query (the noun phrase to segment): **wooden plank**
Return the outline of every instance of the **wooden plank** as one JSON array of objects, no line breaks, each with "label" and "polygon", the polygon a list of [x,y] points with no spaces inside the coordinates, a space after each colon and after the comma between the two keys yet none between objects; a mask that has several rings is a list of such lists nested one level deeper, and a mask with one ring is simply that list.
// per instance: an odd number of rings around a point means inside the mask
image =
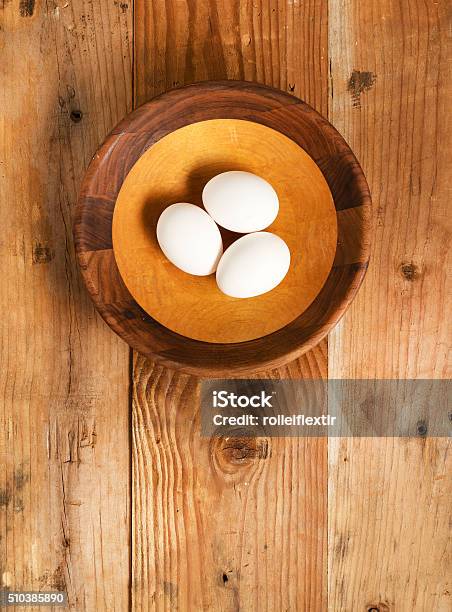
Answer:
[{"label": "wooden plank", "polygon": [[323,0],[294,1],[261,0],[234,2],[230,0],[210,0],[203,2],[190,1],[182,3],[171,0],[153,0],[149,2],[138,0],[135,4],[135,63],[135,103],[138,105],[167,90],[197,81],[227,78],[260,82],[290,92],[308,102],[322,114],[327,115],[328,99],[326,85],[328,79],[327,34],[328,27],[327,2]]},{"label": "wooden plank", "polygon": [[[326,605],[326,445],[324,439],[254,438],[201,439],[198,403],[199,380],[152,364],[137,355],[134,365],[133,444],[133,566],[132,570],[133,610],[179,609],[184,610],[324,610]],[[302,374],[299,361],[287,368],[264,374],[264,378],[298,377]]]},{"label": "wooden plank", "polygon": [[[415,0],[367,2],[347,0],[330,3],[330,118],[358,155],[369,180],[375,208],[375,226],[371,264],[361,292],[340,326],[329,338],[329,374],[331,378],[448,378],[448,363],[450,295],[446,291],[446,276],[450,266],[449,184],[450,167],[450,111],[451,79],[447,33],[451,14],[445,1],[426,3]],[[331,610],[450,610],[450,588],[447,584],[448,510],[447,467],[451,473],[446,439],[345,439],[329,443],[329,589]]]},{"label": "wooden plank", "polygon": [[[178,374],[135,356],[133,413],[132,606],[136,611],[172,609],[189,610],[324,610],[326,606],[326,444],[324,440],[281,439],[213,442],[199,437],[198,379]],[[135,1],[135,101],[137,105],[165,90],[198,80],[223,78],[255,80],[291,91],[327,113],[327,3],[318,0],[302,3],[218,0],[182,3],[172,0]],[[274,377],[324,377],[326,372],[326,341],[291,366],[262,375]]]},{"label": "wooden plank", "polygon": [[103,137],[131,107],[131,15],[126,3],[100,2],[35,2],[30,0],[0,3],[2,49],[1,128],[2,179],[0,183],[2,214],[0,294],[2,307],[0,388],[1,392],[1,456],[5,469],[0,470],[1,588],[68,591],[71,610],[127,610],[129,601],[129,469],[128,406],[129,351],[94,312],[75,265],[72,242],[71,215],[84,169]]}]

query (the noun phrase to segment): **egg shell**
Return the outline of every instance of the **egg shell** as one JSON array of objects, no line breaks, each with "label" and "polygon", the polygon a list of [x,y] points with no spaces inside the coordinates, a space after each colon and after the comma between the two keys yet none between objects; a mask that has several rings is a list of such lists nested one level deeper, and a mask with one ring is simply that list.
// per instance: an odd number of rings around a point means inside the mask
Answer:
[{"label": "egg shell", "polygon": [[216,279],[218,286],[222,292],[229,296],[237,298],[251,298],[265,293],[276,287],[285,278],[290,266],[290,252],[286,243],[278,236],[269,232],[258,232],[243,236],[233,243],[224,253],[218,265]]},{"label": "egg shell", "polygon": [[223,252],[222,238],[218,227],[210,216],[201,208],[189,203],[177,203],[169,206],[163,211],[158,220],[156,231],[158,243],[168,260],[180,269],[192,275],[203,276],[214,273]]},{"label": "egg shell", "polygon": [[256,232],[267,228],[275,219],[279,210],[279,200],[276,192],[266,180],[252,173],[241,171],[228,171],[213,177],[204,187],[202,197],[204,206],[213,219],[221,226],[229,230],[240,233]]}]

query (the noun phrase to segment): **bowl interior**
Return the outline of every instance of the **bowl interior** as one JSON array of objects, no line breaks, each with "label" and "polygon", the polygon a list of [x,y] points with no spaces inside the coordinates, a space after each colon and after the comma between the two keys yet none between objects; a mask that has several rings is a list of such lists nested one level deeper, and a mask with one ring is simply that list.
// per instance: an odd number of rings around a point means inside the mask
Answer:
[{"label": "bowl interior", "polygon": [[[156,143],[140,157],[124,180],[115,205],[113,220],[113,247],[116,261],[124,283],[139,305],[154,319],[169,329],[185,337],[211,343],[235,343],[260,338],[284,327],[302,314],[316,298],[328,277],[335,257],[337,241],[337,216],[330,190],[318,166],[300,146],[276,130],[254,122],[235,119],[214,119],[191,124],[171,132]],[[226,296],[217,287],[214,275],[199,278],[180,271],[165,258],[156,241],[156,225],[161,212],[170,204],[182,201],[202,206],[201,192],[206,182],[215,175],[228,170],[242,170],[255,173],[270,182],[278,193],[280,209],[277,219],[267,230],[275,233],[285,240],[291,251],[291,264],[289,272],[281,284],[269,293],[251,299],[237,299]],[[225,248],[238,236],[221,229]]]}]

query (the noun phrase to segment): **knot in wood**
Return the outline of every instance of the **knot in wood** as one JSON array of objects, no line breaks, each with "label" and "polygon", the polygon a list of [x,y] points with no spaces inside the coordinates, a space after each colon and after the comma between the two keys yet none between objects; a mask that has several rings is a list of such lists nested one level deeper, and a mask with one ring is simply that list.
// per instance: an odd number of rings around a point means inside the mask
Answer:
[{"label": "knot in wood", "polygon": [[228,437],[224,438],[216,438],[214,452],[216,460],[221,470],[227,472],[235,471],[239,467],[249,466],[256,462],[267,458],[269,454],[269,447],[268,440],[264,438],[248,437]]},{"label": "knot in wood", "polygon": [[389,605],[380,602],[380,603],[368,606],[366,607],[367,612],[389,612],[390,608],[389,609]]},{"label": "knot in wood", "polygon": [[258,448],[255,439],[231,439],[221,447],[221,451],[225,460],[231,463],[240,464],[249,460],[254,460],[258,455]]},{"label": "knot in wood", "polygon": [[405,280],[412,282],[418,279],[420,275],[419,267],[412,262],[408,263],[401,263],[400,269],[401,273]]}]

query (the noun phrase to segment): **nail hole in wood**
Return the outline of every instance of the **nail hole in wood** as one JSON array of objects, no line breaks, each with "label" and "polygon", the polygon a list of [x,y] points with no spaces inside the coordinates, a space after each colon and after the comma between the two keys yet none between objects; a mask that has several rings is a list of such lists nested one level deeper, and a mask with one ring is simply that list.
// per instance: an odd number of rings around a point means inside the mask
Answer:
[{"label": "nail hole in wood", "polygon": [[81,121],[83,117],[83,115],[82,111],[78,110],[72,110],[70,114],[70,119],[75,123],[77,123]]},{"label": "nail hole in wood", "polygon": [[428,429],[426,423],[423,421],[418,421],[417,426],[417,431],[418,435],[423,437],[426,436]]},{"label": "nail hole in wood", "polygon": [[229,580],[227,574],[225,573],[223,573],[222,578],[224,584],[226,584],[228,581]]}]

